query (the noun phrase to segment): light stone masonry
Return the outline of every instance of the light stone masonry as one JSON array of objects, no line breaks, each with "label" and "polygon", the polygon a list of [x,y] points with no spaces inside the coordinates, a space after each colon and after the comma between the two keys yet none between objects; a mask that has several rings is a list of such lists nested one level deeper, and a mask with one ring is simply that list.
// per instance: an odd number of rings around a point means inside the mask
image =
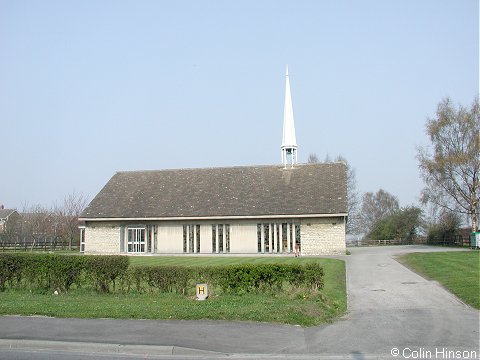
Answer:
[{"label": "light stone masonry", "polygon": [[91,225],[86,227],[85,232],[85,254],[120,254],[120,227],[118,224],[110,223],[104,223],[96,226]]},{"label": "light stone masonry", "polygon": [[343,218],[321,218],[315,219],[311,218],[302,220],[301,227],[301,251],[302,255],[310,256],[329,255],[344,255],[346,251],[345,234],[345,222]]}]

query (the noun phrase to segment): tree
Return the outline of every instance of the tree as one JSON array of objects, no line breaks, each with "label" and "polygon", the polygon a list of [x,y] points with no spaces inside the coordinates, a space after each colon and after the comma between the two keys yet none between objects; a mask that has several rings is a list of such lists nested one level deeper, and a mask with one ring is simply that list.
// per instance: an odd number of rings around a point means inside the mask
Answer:
[{"label": "tree", "polygon": [[[348,217],[348,221],[346,225],[346,231],[348,234],[357,233],[359,228],[359,204],[358,193],[356,185],[356,175],[355,170],[343,156],[339,155],[335,160],[337,162],[345,162],[347,169],[347,199]],[[318,156],[314,153],[310,153],[307,162],[310,163],[320,163]],[[330,156],[327,154],[324,161],[326,163],[331,162]]]},{"label": "tree", "polygon": [[375,223],[384,218],[395,213],[399,208],[399,201],[395,196],[380,188],[374,195],[372,192],[368,192],[363,195],[362,202],[361,213],[360,217],[364,233],[370,233]]},{"label": "tree", "polygon": [[367,236],[368,239],[381,240],[400,240],[404,243],[412,243],[417,236],[417,233],[422,223],[422,210],[414,206],[404,208],[395,210],[392,214],[382,217],[373,224],[371,230]]},{"label": "tree", "polygon": [[422,190],[421,199],[424,204],[430,203],[437,206],[451,211],[469,215],[472,226],[472,231],[478,231],[478,221],[480,202],[480,105],[477,97],[469,109],[460,105],[456,107],[449,98],[445,98],[437,107],[436,117],[427,119],[426,132],[430,140],[433,149],[419,148],[417,154],[420,172],[426,187]]},{"label": "tree", "polygon": [[308,158],[307,161],[308,164],[319,163],[319,160],[316,154],[314,153],[310,153]]},{"label": "tree", "polygon": [[56,206],[53,212],[56,216],[57,222],[60,228],[61,235],[66,239],[69,245],[69,249],[71,249],[73,243],[79,236],[78,225],[79,227],[78,217],[85,208],[88,203],[87,198],[83,194],[79,194],[74,191],[65,197],[61,206]]},{"label": "tree", "polygon": [[457,212],[453,212],[445,209],[441,209],[440,214],[427,225],[427,243],[435,244],[440,243],[444,244],[449,243],[453,243],[455,235],[457,234],[462,222],[460,218],[460,214]]}]

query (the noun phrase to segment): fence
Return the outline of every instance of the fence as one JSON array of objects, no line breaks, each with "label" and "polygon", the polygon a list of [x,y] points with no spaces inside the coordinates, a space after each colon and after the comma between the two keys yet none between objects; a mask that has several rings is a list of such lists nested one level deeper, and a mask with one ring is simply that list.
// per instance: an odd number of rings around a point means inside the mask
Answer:
[{"label": "fence", "polygon": [[417,239],[413,242],[408,242],[400,240],[373,240],[369,239],[357,240],[347,243],[347,246],[355,247],[364,246],[381,246],[398,245],[421,244],[440,246],[470,247],[470,239],[468,236],[460,235],[453,235],[455,236],[427,238],[421,238]]},{"label": "fence", "polygon": [[431,245],[444,246],[470,247],[470,239],[468,236],[462,235],[451,235],[449,236],[440,236],[434,237],[427,239],[427,244]]},{"label": "fence", "polygon": [[15,251],[13,252],[22,251],[50,251],[73,250],[79,250],[79,243],[74,244],[70,247],[67,241],[61,237],[57,236],[44,236],[24,237],[22,238],[18,236],[10,237],[0,234],[0,252]]}]

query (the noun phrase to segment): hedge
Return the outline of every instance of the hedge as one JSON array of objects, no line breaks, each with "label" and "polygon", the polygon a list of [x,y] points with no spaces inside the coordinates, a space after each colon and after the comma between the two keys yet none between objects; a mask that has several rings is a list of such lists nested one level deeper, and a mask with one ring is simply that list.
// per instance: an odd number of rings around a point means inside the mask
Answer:
[{"label": "hedge", "polygon": [[0,253],[0,290],[4,290],[7,286],[11,288],[33,288],[45,290],[55,290],[63,292],[68,291],[72,285],[91,285],[99,292],[109,292],[111,287],[115,288],[115,280],[126,273],[129,262],[128,258],[123,256],[94,256],[72,255],[38,254],[20,253],[21,254]]},{"label": "hedge", "polygon": [[218,266],[189,267],[183,266],[142,266],[129,268],[129,258],[125,256],[101,256],[38,254],[19,253],[21,254],[0,253],[0,289],[11,288],[31,288],[54,291],[66,292],[74,285],[78,287],[90,287],[101,293],[120,291],[116,285],[119,281],[121,291],[154,292],[172,292],[183,294],[194,288],[196,283],[208,283],[211,288],[226,293],[276,292],[282,290],[284,286],[308,289],[314,291],[322,289],[324,274],[322,266],[316,263],[298,264],[249,264]]},{"label": "hedge", "polygon": [[141,292],[150,291],[186,293],[187,289],[192,289],[196,283],[208,283],[211,287],[220,289],[224,293],[233,293],[238,294],[256,292],[270,292],[281,291],[285,284],[291,287],[304,288],[312,290],[322,289],[324,273],[321,264],[310,263],[305,265],[293,264],[250,264],[219,266],[187,267],[179,266],[140,266],[132,268],[129,272],[130,281],[134,282],[137,291]]}]

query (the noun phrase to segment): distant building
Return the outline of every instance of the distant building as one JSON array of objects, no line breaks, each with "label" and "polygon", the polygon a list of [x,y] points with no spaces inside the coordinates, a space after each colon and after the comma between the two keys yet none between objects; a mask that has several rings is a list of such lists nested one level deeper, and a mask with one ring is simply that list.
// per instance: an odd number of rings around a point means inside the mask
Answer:
[{"label": "distant building", "polygon": [[16,210],[12,209],[5,209],[3,205],[0,205],[0,233],[3,232],[7,231],[8,227],[13,227],[19,220],[21,217],[19,213]]},{"label": "distant building", "polygon": [[282,144],[282,165],[120,172],[116,173],[82,213],[79,220],[85,224],[81,227],[81,250],[88,254],[288,254],[298,251],[303,255],[322,255],[345,254],[345,228],[347,217],[346,165],[342,163],[297,164],[297,149],[289,82],[287,69],[283,140]]}]

